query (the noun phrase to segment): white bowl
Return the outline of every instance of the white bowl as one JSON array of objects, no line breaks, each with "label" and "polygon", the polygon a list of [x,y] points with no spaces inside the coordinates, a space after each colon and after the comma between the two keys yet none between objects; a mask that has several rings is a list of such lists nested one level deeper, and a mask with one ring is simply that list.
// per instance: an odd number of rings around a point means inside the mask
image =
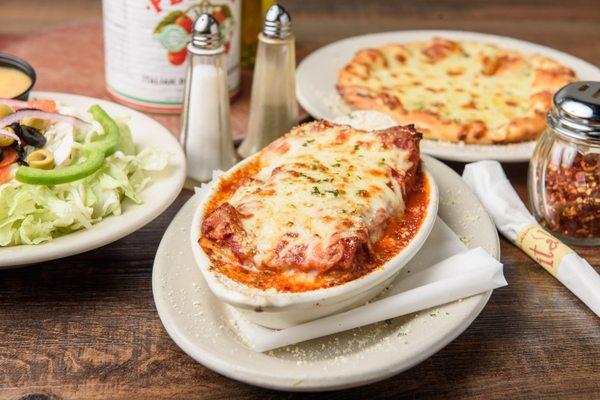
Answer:
[{"label": "white bowl", "polygon": [[[209,287],[216,297],[240,311],[251,321],[270,328],[281,329],[352,308],[373,298],[390,284],[403,267],[418,251],[426,240],[435,222],[438,206],[438,190],[435,182],[423,162],[423,170],[430,186],[427,213],[417,233],[404,249],[382,266],[354,280],[332,287],[296,293],[277,291],[273,289],[263,290],[238,283],[211,267],[209,258],[198,243],[207,205],[215,194],[219,186],[217,181],[212,185],[195,212],[191,224],[191,244],[195,261],[199,267]],[[251,156],[238,164],[218,178],[219,181],[226,178],[253,160],[255,156]]]}]

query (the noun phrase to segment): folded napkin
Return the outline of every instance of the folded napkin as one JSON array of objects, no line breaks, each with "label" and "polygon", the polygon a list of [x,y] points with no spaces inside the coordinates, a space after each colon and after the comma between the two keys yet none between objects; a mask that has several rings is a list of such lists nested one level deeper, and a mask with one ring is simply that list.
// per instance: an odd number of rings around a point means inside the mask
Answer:
[{"label": "folded napkin", "polygon": [[500,164],[495,161],[482,161],[466,165],[463,175],[463,179],[477,195],[494,221],[499,231],[508,239],[519,247],[533,259],[561,282],[578,297],[595,313],[600,317],[600,277],[588,262],[541,227],[529,212],[508,180]]},{"label": "folded napkin", "polygon": [[281,347],[371,324],[444,304],[507,285],[503,275],[502,265],[481,248],[469,250],[449,227],[438,217],[431,234],[417,255],[405,266],[398,279],[383,293],[375,301],[348,311],[280,330],[269,329],[250,322],[240,313],[232,307],[227,308],[232,321],[249,347],[255,351],[262,352]]}]

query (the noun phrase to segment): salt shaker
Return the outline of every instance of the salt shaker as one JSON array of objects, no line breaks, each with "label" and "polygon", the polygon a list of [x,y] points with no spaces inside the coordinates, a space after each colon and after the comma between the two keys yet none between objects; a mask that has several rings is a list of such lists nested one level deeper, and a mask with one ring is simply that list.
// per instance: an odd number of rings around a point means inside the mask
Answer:
[{"label": "salt shaker", "polygon": [[274,4],[268,10],[265,15],[263,30],[258,37],[259,41],[255,65],[251,97],[249,123],[246,137],[239,149],[239,155],[246,157],[258,151],[287,131],[296,124],[298,111],[295,93],[295,40],[291,30],[291,17],[282,5]]},{"label": "salt shaker", "polygon": [[226,54],[219,30],[219,24],[211,14],[202,14],[193,25],[192,41],[187,46],[189,53],[180,140],[187,157],[187,176],[194,182],[205,182],[211,180],[213,170],[226,170],[237,162],[231,132],[229,98],[227,85]]},{"label": "salt shaker", "polygon": [[530,163],[528,186],[531,205],[536,219],[547,229],[566,243],[577,245],[600,246],[600,82],[585,81],[572,83],[559,90],[554,97],[553,106],[547,116],[548,127],[538,142]]}]

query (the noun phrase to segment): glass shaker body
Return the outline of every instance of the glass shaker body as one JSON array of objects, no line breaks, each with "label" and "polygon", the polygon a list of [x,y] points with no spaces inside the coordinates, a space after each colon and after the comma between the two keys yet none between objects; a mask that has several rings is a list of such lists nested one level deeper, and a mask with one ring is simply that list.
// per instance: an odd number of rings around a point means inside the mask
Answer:
[{"label": "glass shaker body", "polygon": [[549,126],[539,140],[530,163],[528,182],[529,198],[534,216],[543,226],[566,243],[577,245],[600,246],[600,142],[575,138],[564,135]]},{"label": "glass shaker body", "polygon": [[283,39],[272,39],[260,33],[251,95],[250,114],[247,135],[239,150],[241,156],[246,157],[257,152],[292,128],[297,122],[298,109],[295,92],[295,41],[292,34]]},{"label": "glass shaker body", "polygon": [[190,52],[188,63],[187,80],[184,101],[184,111],[182,117],[182,128],[180,140],[187,156],[187,167],[188,177],[199,182],[205,182],[212,179],[212,171],[217,170],[226,170],[235,164],[237,160],[231,133],[229,96],[227,87],[226,54],[223,47],[213,50],[205,50],[199,54]]}]

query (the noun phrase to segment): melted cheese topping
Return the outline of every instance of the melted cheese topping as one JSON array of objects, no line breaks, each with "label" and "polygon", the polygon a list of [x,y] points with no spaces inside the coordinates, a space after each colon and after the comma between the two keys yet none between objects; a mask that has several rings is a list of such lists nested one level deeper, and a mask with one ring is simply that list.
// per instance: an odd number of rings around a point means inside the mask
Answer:
[{"label": "melted cheese topping", "polygon": [[305,248],[307,270],[323,261],[323,253],[333,240],[366,236],[370,245],[379,238],[388,219],[404,210],[402,190],[392,176],[392,168],[399,172],[411,167],[407,151],[392,145],[385,145],[377,134],[368,132],[350,134],[337,126],[338,132],[319,132],[299,130],[296,135],[290,135],[276,146],[271,146],[261,157],[261,168],[252,181],[238,189],[229,201],[242,216],[241,221],[249,240],[255,247],[253,262],[255,266],[273,266],[275,257],[282,259],[299,248]]},{"label": "melted cheese topping", "polygon": [[524,117],[530,113],[531,109],[529,102],[532,95],[545,88],[535,88],[536,69],[552,69],[561,68],[559,64],[545,57],[533,55],[526,58],[519,52],[502,49],[493,45],[470,41],[459,41],[460,50],[451,52],[446,56],[433,62],[422,51],[431,42],[413,42],[400,45],[389,45],[378,49],[384,57],[387,65],[380,65],[371,69],[368,78],[357,73],[349,83],[392,95],[398,98],[406,111],[431,111],[446,120],[453,120],[465,124],[475,121],[483,121],[492,132],[516,118]]}]

